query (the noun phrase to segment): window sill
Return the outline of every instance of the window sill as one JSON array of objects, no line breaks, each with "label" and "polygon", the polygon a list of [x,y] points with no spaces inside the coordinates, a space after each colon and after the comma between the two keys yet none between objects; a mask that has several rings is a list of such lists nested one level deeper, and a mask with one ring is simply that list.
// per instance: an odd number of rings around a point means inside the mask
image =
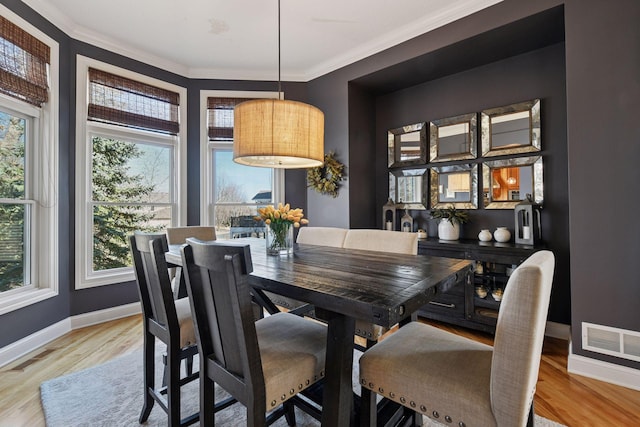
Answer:
[{"label": "window sill", "polygon": [[44,300],[50,298],[57,296],[57,292],[47,288],[48,289],[27,289],[21,290],[6,296],[0,296],[0,315],[8,313],[28,306]]}]

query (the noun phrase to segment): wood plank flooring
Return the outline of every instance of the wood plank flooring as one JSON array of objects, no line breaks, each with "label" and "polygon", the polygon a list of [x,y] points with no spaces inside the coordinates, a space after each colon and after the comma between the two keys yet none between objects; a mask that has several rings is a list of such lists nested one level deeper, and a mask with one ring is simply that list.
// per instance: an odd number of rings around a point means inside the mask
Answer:
[{"label": "wood plank flooring", "polygon": [[[105,362],[122,354],[141,349],[142,345],[142,328],[140,315],[126,318],[76,330],[0,369],[0,427],[35,427],[44,426],[44,417],[40,401],[39,386],[43,381]],[[535,401],[537,414],[572,427],[597,426],[640,426],[640,392],[576,375],[570,375],[566,372],[568,344],[563,340],[547,338],[544,346]],[[439,327],[488,344],[493,343],[491,335],[443,324],[429,322]]]}]

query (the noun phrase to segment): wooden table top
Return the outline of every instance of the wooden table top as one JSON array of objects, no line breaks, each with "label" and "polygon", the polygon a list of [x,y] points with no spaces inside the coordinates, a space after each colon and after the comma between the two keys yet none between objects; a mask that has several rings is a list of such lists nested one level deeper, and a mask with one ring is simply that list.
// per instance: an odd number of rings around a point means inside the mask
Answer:
[{"label": "wooden table top", "polygon": [[[391,327],[432,300],[435,292],[444,292],[462,280],[473,267],[470,261],[420,255],[408,255],[310,245],[296,245],[293,256],[267,256],[263,239],[234,239],[233,244],[250,244],[253,269],[250,278],[251,284],[255,287],[310,303],[320,308],[384,326]],[[167,256],[169,262],[180,264],[177,248],[173,246]]]}]

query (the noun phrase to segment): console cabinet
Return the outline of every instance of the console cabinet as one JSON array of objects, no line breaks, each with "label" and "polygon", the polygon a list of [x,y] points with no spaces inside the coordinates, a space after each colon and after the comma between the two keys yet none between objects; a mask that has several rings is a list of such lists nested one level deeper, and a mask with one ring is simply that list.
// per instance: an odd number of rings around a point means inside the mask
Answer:
[{"label": "console cabinet", "polygon": [[[484,242],[475,240],[444,241],[433,238],[419,240],[418,247],[419,254],[470,260],[475,261],[474,281],[459,285],[446,293],[439,294],[427,305],[418,311],[418,316],[492,333],[495,332],[495,327],[500,304],[491,294],[497,289],[504,290],[511,272],[534,252],[543,248],[542,246],[519,245],[512,243]],[[483,297],[482,289],[487,292]]]}]

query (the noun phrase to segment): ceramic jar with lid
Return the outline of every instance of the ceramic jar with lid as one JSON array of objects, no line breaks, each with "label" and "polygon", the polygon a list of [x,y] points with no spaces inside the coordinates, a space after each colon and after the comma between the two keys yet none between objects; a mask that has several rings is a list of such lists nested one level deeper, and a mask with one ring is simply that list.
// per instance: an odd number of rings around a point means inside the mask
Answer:
[{"label": "ceramic jar with lid", "polygon": [[505,242],[509,242],[511,237],[511,234],[507,227],[497,227],[493,234],[494,239],[498,242],[504,243]]}]

